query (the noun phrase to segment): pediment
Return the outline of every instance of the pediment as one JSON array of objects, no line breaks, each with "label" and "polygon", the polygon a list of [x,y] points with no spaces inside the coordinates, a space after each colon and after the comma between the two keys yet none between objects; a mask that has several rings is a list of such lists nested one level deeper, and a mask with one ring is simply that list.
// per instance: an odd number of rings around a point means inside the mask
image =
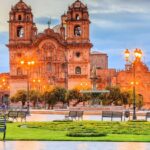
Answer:
[{"label": "pediment", "polygon": [[47,29],[43,31],[45,32],[41,33],[38,34],[33,42],[34,47],[35,46],[38,46],[42,41],[50,39],[53,40],[58,41],[56,42],[63,46],[67,46],[66,45],[64,40],[59,33],[55,33],[53,29],[47,28],[49,29]]}]

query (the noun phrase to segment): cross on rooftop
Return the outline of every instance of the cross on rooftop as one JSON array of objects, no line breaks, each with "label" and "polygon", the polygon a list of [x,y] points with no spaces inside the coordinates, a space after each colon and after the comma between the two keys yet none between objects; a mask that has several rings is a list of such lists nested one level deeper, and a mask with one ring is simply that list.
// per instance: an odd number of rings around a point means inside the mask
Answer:
[{"label": "cross on rooftop", "polygon": [[48,28],[50,28],[51,22],[51,17],[48,22]]}]

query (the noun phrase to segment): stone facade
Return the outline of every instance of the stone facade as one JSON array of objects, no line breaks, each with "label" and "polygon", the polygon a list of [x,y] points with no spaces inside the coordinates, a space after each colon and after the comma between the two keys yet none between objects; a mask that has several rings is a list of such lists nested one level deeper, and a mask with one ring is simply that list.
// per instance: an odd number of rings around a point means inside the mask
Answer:
[{"label": "stone facade", "polygon": [[9,76],[10,78],[9,73],[1,73],[0,76],[0,106],[3,102],[7,102],[5,100],[7,99],[5,98],[9,96],[9,89],[10,91],[9,82]]},{"label": "stone facade", "polygon": [[99,79],[97,82],[97,88],[99,89],[103,89],[107,86],[118,86],[123,91],[129,91],[133,92],[134,80],[134,68],[135,70],[135,87],[136,95],[138,95],[142,97],[143,99],[145,109],[146,108],[150,108],[150,73],[149,69],[142,61],[138,60],[139,61],[135,61],[134,64],[135,67],[133,67],[133,64],[126,64],[125,69],[120,71],[116,71],[116,69],[97,69],[97,74],[99,78]]},{"label": "stone facade", "polygon": [[[145,107],[150,107],[150,91],[150,72],[148,68],[143,62],[139,61],[138,61],[136,62],[135,63],[135,84],[136,94],[141,95],[143,98]],[[125,70],[117,72],[116,81],[116,85],[120,87],[123,90],[132,91],[133,89],[134,80],[133,75],[133,65],[127,65]]]},{"label": "stone facade", "polygon": [[109,86],[116,86],[116,69],[97,69],[97,73],[98,79],[97,84],[97,88],[101,90],[104,89]]},{"label": "stone facade", "polygon": [[[91,57],[91,52],[92,44],[90,41],[89,29],[90,27],[90,20],[87,6],[83,4],[80,0],[76,0],[72,5],[68,7],[67,13],[61,16],[61,23],[52,29],[49,27],[45,29],[43,33],[38,33],[36,25],[33,21],[34,20],[31,7],[29,6],[21,0],[17,4],[12,7],[9,16],[9,41],[8,45],[10,58],[10,95],[15,94],[17,90],[22,89],[26,90],[29,84],[31,90],[32,89],[43,90],[45,86],[49,85],[60,86],[70,89],[75,87],[84,82],[90,85],[90,65]],[[105,57],[102,64],[103,68],[107,68],[108,63]],[[102,53],[102,58],[104,55]],[[98,57],[100,56],[98,53]]]},{"label": "stone facade", "polygon": [[108,69],[108,58],[107,54],[97,51],[92,51],[90,57],[90,61],[91,69],[95,66],[100,69]]}]

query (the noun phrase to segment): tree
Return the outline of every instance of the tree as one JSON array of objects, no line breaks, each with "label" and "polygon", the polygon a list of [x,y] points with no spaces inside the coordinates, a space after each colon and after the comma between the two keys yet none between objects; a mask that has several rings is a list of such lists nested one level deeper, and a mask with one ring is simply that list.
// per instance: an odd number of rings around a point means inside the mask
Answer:
[{"label": "tree", "polygon": [[51,106],[52,110],[54,106],[57,102],[55,98],[54,93],[53,91],[45,91],[44,94],[46,103],[48,104],[48,108],[49,110]]},{"label": "tree", "polygon": [[136,106],[137,104],[138,109],[142,109],[141,108],[143,105],[143,96],[140,94],[138,94],[137,97]]},{"label": "tree", "polygon": [[108,104],[112,104],[112,103],[116,105],[122,105],[122,100],[121,102],[122,98],[121,91],[119,87],[108,87],[105,89],[110,91],[111,92],[107,95],[109,96],[106,96],[106,99]]},{"label": "tree", "polygon": [[16,102],[17,102],[21,101],[22,103],[22,107],[24,107],[25,103],[27,100],[27,92],[24,90],[21,90],[17,91],[17,93],[10,99],[12,100]]},{"label": "tree", "polygon": [[41,101],[41,93],[39,91],[31,90],[29,93],[30,100],[33,104],[34,108],[36,104],[37,103],[40,101]]},{"label": "tree", "polygon": [[72,89],[74,90],[69,90],[67,93],[67,102],[69,106],[70,101],[74,100],[78,100],[79,99],[80,93],[77,89]]},{"label": "tree", "polygon": [[63,104],[67,102],[67,97],[66,99],[67,92],[65,88],[60,87],[56,87],[52,90],[49,90],[44,92],[43,94],[44,100],[45,98],[46,103],[48,103],[48,108],[50,108],[50,106],[53,110],[54,105],[59,102],[62,102]]},{"label": "tree", "polygon": [[67,102],[66,97],[67,92],[65,88],[59,87],[55,87],[57,88],[54,88],[53,92],[52,90],[53,96],[56,100],[56,102],[60,102],[59,101],[63,103],[63,104]]},{"label": "tree", "polygon": [[125,106],[126,105],[130,103],[131,95],[129,91],[122,91],[121,94],[122,98],[122,102]]},{"label": "tree", "polygon": [[86,104],[84,103],[88,101],[91,100],[91,94],[89,93],[83,93],[82,96],[82,101],[84,106]]}]

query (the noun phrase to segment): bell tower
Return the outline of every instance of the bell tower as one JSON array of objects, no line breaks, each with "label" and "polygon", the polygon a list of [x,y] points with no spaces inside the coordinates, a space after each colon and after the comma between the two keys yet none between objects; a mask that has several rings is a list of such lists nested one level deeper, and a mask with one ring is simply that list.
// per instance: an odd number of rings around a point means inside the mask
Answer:
[{"label": "bell tower", "polygon": [[33,16],[32,12],[31,7],[26,4],[23,0],[20,0],[14,7],[13,5],[9,14],[9,22],[8,20],[9,26],[9,42],[7,45],[7,46],[9,49],[9,53],[10,73],[10,95],[16,94],[15,93],[18,88],[18,87],[22,87],[22,89],[26,90],[27,84],[27,73],[26,69],[21,66],[20,63],[21,59],[25,57],[30,56],[31,51],[32,51],[31,46],[36,36],[35,36],[37,33],[37,29],[34,22],[33,21]]},{"label": "bell tower", "polygon": [[66,31],[67,29],[67,40],[69,43],[72,42],[89,42],[89,27],[90,23],[88,10],[87,6],[83,4],[80,0],[76,0],[68,9],[67,16],[66,24],[67,26]]},{"label": "bell tower", "polygon": [[68,88],[73,88],[80,85],[82,82],[86,84],[84,85],[90,86],[90,52],[92,45],[90,42],[89,35],[89,31],[90,23],[88,10],[87,6],[83,4],[80,0],[76,0],[72,5],[68,7],[67,15],[66,20],[66,38],[68,53]]},{"label": "bell tower", "polygon": [[11,8],[11,10],[9,14],[9,41],[10,43],[8,44],[19,43],[23,43],[28,44],[30,43],[32,38],[36,33],[36,28],[34,23],[33,22],[33,15],[31,9],[31,7],[26,5],[22,0],[20,0],[15,6]]}]

